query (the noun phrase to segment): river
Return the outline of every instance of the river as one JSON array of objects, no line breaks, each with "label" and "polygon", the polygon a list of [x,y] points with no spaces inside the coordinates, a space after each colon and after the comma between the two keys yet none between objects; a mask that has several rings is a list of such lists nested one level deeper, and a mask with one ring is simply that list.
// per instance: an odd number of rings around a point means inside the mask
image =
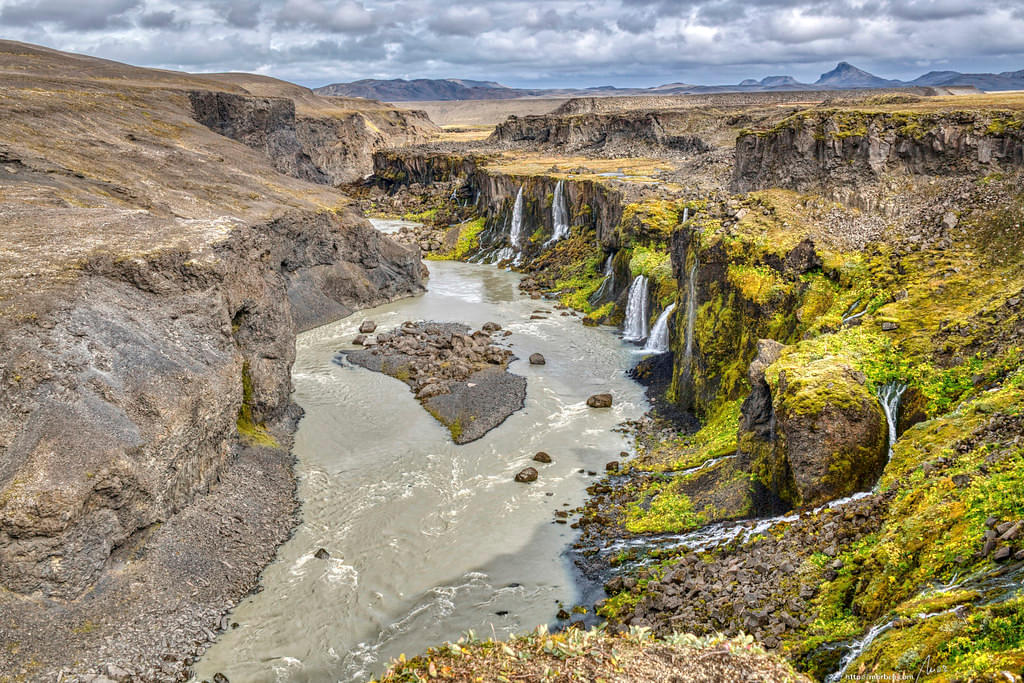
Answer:
[{"label": "river", "polygon": [[[473,628],[478,635],[502,637],[551,622],[560,602],[569,607],[578,599],[573,569],[564,552],[576,534],[566,525],[554,523],[553,512],[583,503],[586,488],[629,443],[611,428],[626,419],[639,417],[648,407],[641,387],[623,374],[636,360],[635,347],[627,346],[610,330],[584,327],[577,318],[554,312],[545,320],[529,320],[534,309],[552,307],[518,292],[519,275],[484,265],[433,261],[427,293],[369,310],[300,335],[293,373],[296,402],[306,411],[294,441],[303,521],[262,576],[263,591],[244,600],[230,615],[239,626],[226,631],[194,667],[199,681],[223,672],[231,681],[358,681],[380,673],[390,659],[404,653],[411,656]],[[461,321],[475,327],[494,320],[512,333],[507,342],[519,358],[509,368],[528,379],[526,406],[478,441],[460,446],[414,399],[405,383],[337,360],[337,350],[347,348],[364,319],[374,319],[382,332],[409,320]],[[611,410],[587,408],[586,397],[605,390],[615,395]],[[529,464],[541,471],[537,483],[513,483],[514,474]],[[551,454],[554,463],[545,466],[530,460],[539,449]],[[536,351],[546,356],[547,365],[531,367],[525,359]],[[313,556],[321,546],[331,554],[328,560]],[[376,223],[385,232],[393,226]]]}]

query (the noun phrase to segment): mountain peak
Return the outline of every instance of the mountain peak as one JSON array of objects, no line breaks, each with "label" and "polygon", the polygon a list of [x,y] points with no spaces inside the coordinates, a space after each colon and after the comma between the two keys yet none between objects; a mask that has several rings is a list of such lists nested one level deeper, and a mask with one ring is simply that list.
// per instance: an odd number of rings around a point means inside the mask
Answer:
[{"label": "mountain peak", "polygon": [[814,85],[827,86],[834,88],[844,88],[883,87],[896,85],[900,82],[880,78],[845,61],[840,61],[834,69],[821,75]]}]

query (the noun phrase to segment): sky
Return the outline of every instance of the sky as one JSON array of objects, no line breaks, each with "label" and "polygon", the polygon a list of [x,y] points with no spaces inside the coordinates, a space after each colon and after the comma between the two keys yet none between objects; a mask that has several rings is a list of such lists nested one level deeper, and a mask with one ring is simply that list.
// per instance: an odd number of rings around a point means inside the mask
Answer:
[{"label": "sky", "polygon": [[311,86],[369,78],[464,78],[497,81],[513,87],[643,87],[675,82],[715,85],[785,73],[808,83],[843,60],[887,78],[911,79],[929,70],[1000,71],[1024,69],[1024,0],[614,0],[529,2],[517,0],[0,0],[0,37],[147,66],[199,72],[242,71],[260,73]]}]

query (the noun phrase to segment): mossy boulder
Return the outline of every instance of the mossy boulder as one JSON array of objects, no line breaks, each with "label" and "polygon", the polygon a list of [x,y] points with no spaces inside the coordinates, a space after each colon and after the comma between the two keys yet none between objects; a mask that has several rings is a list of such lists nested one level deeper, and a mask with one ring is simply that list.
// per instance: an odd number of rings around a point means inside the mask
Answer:
[{"label": "mossy boulder", "polygon": [[866,489],[876,480],[885,464],[887,426],[879,402],[868,386],[865,376],[839,357],[826,357],[808,362],[790,362],[784,355],[764,373],[772,398],[773,426],[767,443],[755,433],[740,434],[741,446],[751,453],[752,471],[756,478],[786,503],[794,507],[816,505]]}]

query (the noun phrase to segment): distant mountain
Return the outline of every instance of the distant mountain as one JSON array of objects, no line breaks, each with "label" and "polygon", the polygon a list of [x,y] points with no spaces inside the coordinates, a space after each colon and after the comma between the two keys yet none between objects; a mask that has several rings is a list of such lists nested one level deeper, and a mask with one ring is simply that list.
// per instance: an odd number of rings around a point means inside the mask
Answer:
[{"label": "distant mountain", "polygon": [[1024,89],[1024,70],[998,73],[963,73],[950,70],[929,72],[912,81],[904,81],[881,78],[844,61],[823,75],[813,84],[803,83],[788,75],[774,75],[759,79],[746,79],[735,85],[695,85],[678,82],[647,88],[619,88],[612,86],[600,86],[582,89],[516,89],[491,81],[478,81],[462,79],[367,80],[333,84],[315,89],[316,94],[376,99],[388,102],[460,100],[484,100],[535,97],[561,97],[698,94],[745,92],[895,88],[916,86],[925,87],[969,87],[993,91]]},{"label": "distant mountain", "polygon": [[845,62],[840,62],[834,69],[821,75],[819,79],[814,83],[815,86],[830,89],[880,88],[898,87],[904,85],[901,81],[884,79],[876,76]]},{"label": "distant mountain", "polygon": [[925,74],[910,82],[911,85],[933,86],[940,87],[975,87],[979,89],[992,91],[1024,89],[1024,70],[1012,72],[1003,72],[999,74],[985,73],[962,73],[954,71],[933,71]]},{"label": "distant mountain", "polygon": [[365,79],[349,83],[337,83],[315,89],[316,94],[333,96],[360,97],[394,102],[399,101],[426,101],[488,99],[505,99],[530,96],[528,91],[510,88],[495,82],[460,79],[416,79],[412,80],[398,79],[386,80]]}]

